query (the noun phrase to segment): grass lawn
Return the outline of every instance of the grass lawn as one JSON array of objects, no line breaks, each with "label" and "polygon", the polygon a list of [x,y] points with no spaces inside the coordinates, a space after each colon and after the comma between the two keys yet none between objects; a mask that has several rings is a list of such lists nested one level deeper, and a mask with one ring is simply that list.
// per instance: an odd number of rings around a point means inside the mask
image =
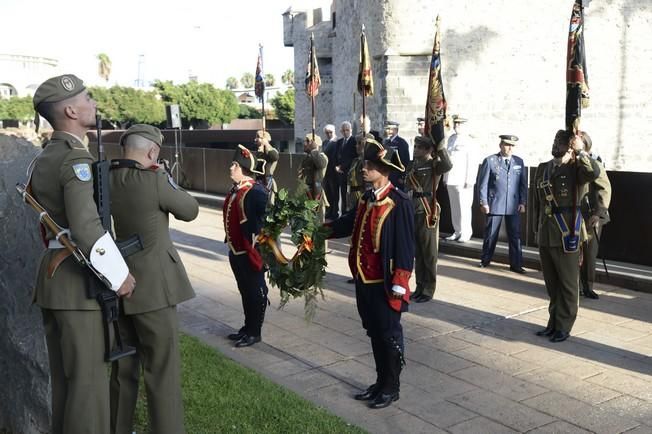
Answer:
[{"label": "grass lawn", "polygon": [[[361,429],[350,424],[307,401],[296,394],[277,385],[255,372],[237,364],[195,338],[181,334],[181,342],[183,398],[185,413],[185,426],[188,434],[230,433],[365,433]],[[141,379],[135,429],[138,434],[149,433],[144,386]]]}]

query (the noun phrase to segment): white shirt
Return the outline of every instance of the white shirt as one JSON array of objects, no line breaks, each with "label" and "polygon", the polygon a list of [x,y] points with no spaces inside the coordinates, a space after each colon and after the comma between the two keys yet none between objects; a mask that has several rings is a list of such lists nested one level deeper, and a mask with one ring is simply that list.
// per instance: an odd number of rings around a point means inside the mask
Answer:
[{"label": "white shirt", "polygon": [[452,169],[448,172],[444,174],[444,182],[452,186],[463,186],[466,184],[470,189],[475,183],[477,174],[478,166],[473,152],[475,148],[473,141],[468,135],[456,133],[450,136],[447,143],[447,148],[452,165]]}]

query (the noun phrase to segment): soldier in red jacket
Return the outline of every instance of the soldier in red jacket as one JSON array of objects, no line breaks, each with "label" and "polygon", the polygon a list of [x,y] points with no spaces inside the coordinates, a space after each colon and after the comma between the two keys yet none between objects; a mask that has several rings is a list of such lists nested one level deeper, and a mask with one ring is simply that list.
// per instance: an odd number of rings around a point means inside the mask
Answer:
[{"label": "soldier in red jacket", "polygon": [[[246,347],[261,341],[261,331],[267,304],[268,289],[264,278],[263,263],[260,253],[254,248],[253,243],[263,224],[267,199],[267,194],[264,187],[255,181],[254,174],[264,174],[264,170],[257,168],[257,160],[253,153],[242,145],[238,145],[230,169],[230,176],[234,184],[225,200],[223,210],[224,227],[226,234],[225,242],[229,247],[229,261],[241,295],[245,319],[245,325],[236,333],[229,334],[228,338],[236,342],[235,347]],[[264,168],[264,161],[260,161]]]},{"label": "soldier in red jacket", "polygon": [[356,284],[356,301],[362,324],[370,337],[378,380],[365,391],[354,396],[356,400],[370,401],[370,408],[384,408],[399,399],[399,377],[404,360],[403,355],[404,349],[402,328],[400,323],[401,313],[406,311],[410,294],[408,282],[413,268],[415,248],[414,243],[414,211],[408,196],[389,181],[390,171],[405,172],[404,167],[397,151],[389,147],[385,148],[374,139],[365,138],[363,177],[372,186],[359,201],[357,206],[330,224],[333,239],[352,235],[349,256],[349,265]]}]

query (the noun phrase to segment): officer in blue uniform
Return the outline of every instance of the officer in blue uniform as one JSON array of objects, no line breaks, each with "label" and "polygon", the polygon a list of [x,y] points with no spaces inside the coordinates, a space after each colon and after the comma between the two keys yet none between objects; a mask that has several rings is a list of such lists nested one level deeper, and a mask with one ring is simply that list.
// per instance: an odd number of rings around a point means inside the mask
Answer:
[{"label": "officer in blue uniform", "polygon": [[487,216],[485,232],[480,267],[487,267],[493,256],[501,223],[504,216],[509,240],[510,270],[524,275],[525,271],[522,266],[522,253],[520,241],[520,213],[525,213],[527,197],[527,173],[522,159],[512,154],[512,150],[518,140],[515,135],[500,135],[500,152],[484,159],[479,172],[477,181],[481,211]]}]

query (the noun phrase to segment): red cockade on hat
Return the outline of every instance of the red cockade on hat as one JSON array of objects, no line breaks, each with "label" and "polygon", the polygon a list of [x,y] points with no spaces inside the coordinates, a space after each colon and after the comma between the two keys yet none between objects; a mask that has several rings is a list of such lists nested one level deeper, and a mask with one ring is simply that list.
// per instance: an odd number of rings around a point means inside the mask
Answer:
[{"label": "red cockade on hat", "polygon": [[241,149],[241,155],[246,158],[250,158],[251,155],[249,150],[247,149]]}]

